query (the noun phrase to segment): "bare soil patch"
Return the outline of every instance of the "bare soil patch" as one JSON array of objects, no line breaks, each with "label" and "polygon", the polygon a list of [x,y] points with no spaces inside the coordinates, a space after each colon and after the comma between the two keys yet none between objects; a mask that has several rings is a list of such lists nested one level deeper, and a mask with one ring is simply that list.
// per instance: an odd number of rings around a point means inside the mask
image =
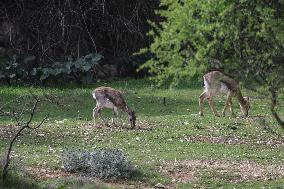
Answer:
[{"label": "bare soil patch", "polygon": [[226,180],[233,183],[237,183],[245,181],[260,180],[272,180],[278,178],[284,177],[284,164],[259,164],[255,162],[251,161],[221,160],[187,160],[180,162],[169,162],[161,167],[161,172],[167,175],[171,178],[173,183],[183,183],[195,181],[199,179],[205,172],[212,173],[211,177],[217,177],[223,175],[222,179],[226,178]]},{"label": "bare soil patch", "polygon": [[42,180],[46,180],[52,178],[57,178],[69,176],[72,174],[63,171],[61,170],[54,170],[50,168],[46,167],[42,167],[37,166],[33,167],[28,167],[26,168],[27,172],[39,179]]},{"label": "bare soil patch", "polygon": [[20,128],[14,125],[0,125],[0,137],[5,139],[9,139],[13,137],[16,132],[16,131]]},{"label": "bare soil patch", "polygon": [[234,145],[241,144],[260,145],[267,146],[273,148],[284,147],[284,137],[273,138],[265,139],[246,139],[236,136],[220,136],[202,135],[197,135],[193,136],[185,136],[183,139],[188,142],[199,142],[212,143],[221,144]]},{"label": "bare soil patch", "polygon": [[112,131],[129,130],[152,130],[152,126],[150,123],[139,121],[137,121],[135,128],[131,129],[129,124],[125,123],[121,124],[113,124],[110,122],[106,124],[100,123],[96,128],[93,124],[93,122],[85,123],[80,126],[80,128],[83,128],[89,131],[93,131],[99,129],[104,129],[108,131]]}]

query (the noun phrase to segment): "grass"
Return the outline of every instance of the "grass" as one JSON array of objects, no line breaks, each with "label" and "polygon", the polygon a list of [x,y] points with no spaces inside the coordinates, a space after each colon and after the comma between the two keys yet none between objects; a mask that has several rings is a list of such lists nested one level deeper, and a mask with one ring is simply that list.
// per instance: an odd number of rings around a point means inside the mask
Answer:
[{"label": "grass", "polygon": [[[0,90],[0,101],[1,105],[19,96],[23,96],[22,101],[8,105],[11,107],[25,105],[28,101],[29,89],[38,95],[49,94],[60,96],[65,107],[58,107],[48,104],[42,104],[34,120],[39,121],[47,114],[50,116],[48,122],[36,131],[25,131],[14,147],[14,159],[19,159],[26,169],[35,171],[27,171],[40,187],[49,186],[62,188],[66,187],[77,188],[118,188],[135,186],[137,188],[150,188],[160,183],[171,188],[258,188],[262,187],[271,188],[284,188],[284,158],[283,131],[272,118],[269,111],[269,99],[265,96],[261,96],[250,91],[243,91],[253,97],[249,118],[242,118],[236,100],[233,107],[239,116],[235,118],[228,116],[220,118],[213,117],[206,103],[204,117],[198,117],[198,97],[201,92],[202,87],[186,87],[178,89],[157,89],[149,80],[130,80],[126,81],[115,81],[107,83],[102,82],[91,86],[79,87],[58,87],[40,88],[12,87],[2,86]],[[77,175],[66,175],[61,169],[61,155],[65,149],[83,149],[90,150],[94,148],[117,148],[122,149],[143,173],[133,180],[111,181],[91,180],[87,178],[82,178]],[[97,129],[92,127],[92,110],[95,105],[90,94],[95,87],[104,85],[113,87],[123,91],[127,102],[137,113],[139,129],[130,130],[124,127],[117,127]],[[12,120],[1,118],[0,123],[0,148],[1,152],[5,150],[9,141],[9,136],[14,132]],[[216,98],[215,103],[219,112],[224,104],[224,98]],[[254,175],[243,171],[250,168],[260,171]],[[103,116],[110,118],[112,114],[110,110],[103,110]],[[280,109],[281,114],[283,117],[284,111]],[[166,105],[162,104],[165,97]],[[233,162],[236,166],[229,166]],[[40,171],[42,168],[49,171]],[[125,123],[127,118],[123,116]],[[242,170],[238,166],[244,166]]]}]

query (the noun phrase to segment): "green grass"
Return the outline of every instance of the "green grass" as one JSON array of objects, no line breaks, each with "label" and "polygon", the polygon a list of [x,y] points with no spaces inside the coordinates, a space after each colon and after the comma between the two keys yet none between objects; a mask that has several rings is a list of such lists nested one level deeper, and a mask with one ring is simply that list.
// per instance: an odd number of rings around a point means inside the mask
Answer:
[{"label": "green grass", "polygon": [[[83,149],[90,150],[96,148],[118,148],[123,150],[130,158],[135,165],[142,171],[141,175],[133,180],[125,181],[102,181],[94,182],[87,179],[79,179],[76,175],[68,176],[59,179],[53,178],[36,178],[37,173],[31,173],[40,186],[53,185],[57,187],[86,188],[99,187],[104,188],[119,188],[126,186],[134,185],[138,188],[152,187],[158,183],[175,188],[258,188],[262,187],[279,188],[284,187],[284,175],[267,177],[268,179],[253,177],[249,179],[242,179],[236,180],[242,173],[225,170],[220,172],[218,167],[206,169],[199,164],[195,170],[189,166],[183,166],[172,172],[169,167],[186,162],[202,161],[239,162],[249,162],[259,166],[279,166],[284,164],[284,152],[283,137],[284,133],[271,116],[269,110],[269,98],[249,91],[242,92],[253,97],[249,118],[242,118],[237,102],[234,100],[234,109],[239,116],[235,118],[228,116],[221,118],[213,117],[206,102],[204,117],[198,117],[198,96],[202,91],[202,87],[186,87],[178,89],[157,89],[149,80],[131,80],[127,81],[116,81],[108,83],[99,83],[95,85],[83,87],[58,87],[42,88],[10,87],[2,86],[0,90],[0,101],[1,105],[20,96],[25,96],[20,102],[12,103],[10,107],[23,105],[28,102],[29,90],[38,95],[49,94],[61,97],[64,107],[59,107],[46,103],[41,106],[34,120],[39,122],[46,114],[50,116],[48,121],[38,130],[25,131],[19,139],[13,149],[16,156],[21,158],[21,163],[27,167],[36,167],[47,168],[57,171],[61,170],[61,155],[65,149]],[[130,130],[126,128],[118,127],[97,129],[92,127],[92,110],[95,104],[90,95],[94,88],[101,85],[114,87],[123,91],[127,102],[137,113],[139,129]],[[10,132],[13,127],[9,119],[1,117],[0,128]],[[1,152],[5,150],[9,140],[6,134],[0,134],[0,148]],[[183,173],[183,176],[193,174],[194,179],[185,179],[177,182],[178,178],[172,178],[179,173]],[[215,98],[216,107],[220,111],[224,103],[224,98]],[[110,118],[113,113],[109,110],[103,110],[103,116]],[[163,98],[166,98],[166,105],[163,105]],[[284,112],[281,108],[279,113],[283,116]],[[127,117],[123,116],[125,123]]]}]

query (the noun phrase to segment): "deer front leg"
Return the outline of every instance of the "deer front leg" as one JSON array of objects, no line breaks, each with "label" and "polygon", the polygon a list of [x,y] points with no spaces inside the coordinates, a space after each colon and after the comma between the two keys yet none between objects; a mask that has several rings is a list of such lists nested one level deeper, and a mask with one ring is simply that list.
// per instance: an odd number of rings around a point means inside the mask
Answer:
[{"label": "deer front leg", "polygon": [[220,116],[217,112],[216,108],[215,108],[211,97],[208,97],[208,102],[211,109],[211,110],[216,117],[220,117]]},{"label": "deer front leg", "polygon": [[232,94],[230,90],[227,95],[227,99],[226,100],[225,105],[222,111],[222,115],[224,118],[226,110],[229,106],[231,111],[232,98]]},{"label": "deer front leg", "polygon": [[199,115],[202,116],[203,116],[204,106],[204,100],[206,97],[206,92],[204,91],[199,97]]},{"label": "deer front leg", "polygon": [[113,114],[112,123],[113,125],[117,124],[115,122],[115,118],[117,122],[118,114],[118,109],[116,107],[112,107],[114,108],[111,110],[113,110]]},{"label": "deer front leg", "polygon": [[233,112],[232,103],[232,99],[229,104],[229,109],[231,113],[232,118],[233,117],[236,117],[235,113]]}]

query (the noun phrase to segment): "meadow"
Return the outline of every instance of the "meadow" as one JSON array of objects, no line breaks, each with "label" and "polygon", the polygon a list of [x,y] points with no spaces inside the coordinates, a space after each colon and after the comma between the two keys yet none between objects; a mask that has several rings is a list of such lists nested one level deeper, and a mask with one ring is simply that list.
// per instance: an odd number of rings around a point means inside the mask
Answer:
[{"label": "meadow", "polygon": [[[242,92],[251,97],[251,109],[248,118],[243,118],[235,99],[233,100],[234,108],[237,117],[214,117],[210,111],[206,101],[205,106],[205,114],[203,118],[198,115],[198,97],[202,91],[201,85],[183,87],[175,89],[157,88],[151,81],[141,79],[124,81],[100,82],[90,86],[78,87],[48,87],[44,88],[34,87],[0,86],[0,101],[1,105],[19,96],[25,96],[21,101],[12,103],[8,106],[24,106],[30,91],[39,96],[46,94],[54,95],[60,97],[64,106],[57,106],[47,103],[40,106],[34,121],[39,122],[45,115],[49,115],[48,119],[38,130],[27,130],[19,137],[13,149],[12,168],[9,181],[10,188],[16,188],[20,185],[27,188],[184,188],[284,188],[284,132],[273,119],[270,112],[269,96],[246,90]],[[66,172],[62,170],[61,156],[64,151],[70,149],[81,150],[104,149],[106,148],[121,149],[126,154],[134,165],[140,170],[140,174],[129,180],[103,180]],[[96,105],[91,96],[92,90],[99,86],[110,86],[123,91],[126,101],[136,111],[137,119],[137,127],[131,130],[127,124],[126,115],[122,116],[123,125],[106,127],[100,119],[101,128],[95,128],[92,124],[92,110]],[[18,127],[6,118],[0,116],[0,152],[4,153],[11,137]],[[219,113],[224,105],[224,97],[213,99]],[[112,115],[112,111],[104,109],[102,113],[103,116],[110,119]],[[279,114],[284,115],[283,106]]]}]

